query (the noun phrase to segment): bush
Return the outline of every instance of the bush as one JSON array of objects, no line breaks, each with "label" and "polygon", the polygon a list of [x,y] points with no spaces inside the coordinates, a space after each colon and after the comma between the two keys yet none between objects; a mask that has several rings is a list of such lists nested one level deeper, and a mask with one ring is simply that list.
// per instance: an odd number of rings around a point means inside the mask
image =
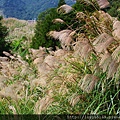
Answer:
[{"label": "bush", "polygon": [[9,34],[8,33],[7,27],[3,26],[1,22],[2,18],[3,19],[1,15],[0,18],[0,55],[3,55],[3,51],[8,51],[9,47],[8,43],[5,41],[5,37]]},{"label": "bush", "polygon": [[27,39],[25,36],[22,36],[21,39],[17,39],[12,41],[10,45],[11,50],[14,55],[14,53],[20,55],[21,56],[23,60],[27,61],[29,64],[31,61],[31,60],[30,56],[28,60],[26,57],[27,56],[29,56],[29,45],[24,43],[28,40]]}]

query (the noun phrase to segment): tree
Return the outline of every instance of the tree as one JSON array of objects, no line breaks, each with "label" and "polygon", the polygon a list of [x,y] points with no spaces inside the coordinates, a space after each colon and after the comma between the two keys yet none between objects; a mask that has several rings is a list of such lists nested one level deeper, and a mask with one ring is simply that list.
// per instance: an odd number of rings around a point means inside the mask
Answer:
[{"label": "tree", "polygon": [[105,11],[107,12],[113,17],[117,17],[119,21],[120,19],[120,4],[119,0],[114,1],[116,0],[108,0],[110,3],[110,8]]},{"label": "tree", "polygon": [[5,38],[8,34],[8,31],[6,27],[2,25],[1,20],[3,19],[1,15],[0,17],[0,55],[3,55],[3,51],[8,51],[8,45],[6,41],[5,42]]},{"label": "tree", "polygon": [[74,9],[78,11],[86,12],[90,13],[88,12],[93,13],[95,10],[96,12],[97,7],[98,7],[96,3],[96,1],[89,0],[91,1],[87,0],[88,1],[82,0],[76,0],[76,2],[73,6]]},{"label": "tree", "polygon": [[[40,47],[38,46],[47,47],[45,48],[52,47],[54,51],[55,50],[56,46],[60,47],[60,42],[58,40],[54,40],[54,39],[49,37],[47,34],[51,31],[60,31],[64,29],[73,29],[77,27],[81,27],[81,23],[80,25],[76,20],[76,14],[74,10],[71,12],[67,14],[60,14],[58,13],[56,8],[52,8],[48,10],[39,14],[37,21],[36,27],[35,30],[35,34],[33,38],[32,37],[31,47],[35,49],[37,49]],[[57,23],[53,23],[53,20],[57,18],[59,18],[63,20],[64,22],[65,20],[65,24]]]},{"label": "tree", "polygon": [[52,30],[57,30],[55,29],[59,30],[60,28],[60,24],[55,25],[52,21],[53,19],[58,18],[58,14],[56,10],[56,8],[51,8],[53,9],[50,9],[42,13],[38,16],[37,24],[35,30],[35,34],[32,40],[31,47],[35,49],[38,49],[39,47],[40,46],[48,48],[49,47],[53,47],[54,50],[55,48],[55,46],[60,46],[60,45],[59,41],[53,40],[53,39],[48,37],[47,34],[48,32]]},{"label": "tree", "polygon": [[58,7],[62,6],[62,5],[66,4],[65,1],[66,0],[59,0]]}]

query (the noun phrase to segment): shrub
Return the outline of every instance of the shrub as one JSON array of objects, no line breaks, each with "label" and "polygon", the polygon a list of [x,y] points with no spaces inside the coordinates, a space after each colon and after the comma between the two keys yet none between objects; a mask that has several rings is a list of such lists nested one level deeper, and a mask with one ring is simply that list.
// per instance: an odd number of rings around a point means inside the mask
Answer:
[{"label": "shrub", "polygon": [[28,62],[29,64],[31,61],[31,59],[30,56],[28,60],[26,57],[27,56],[29,56],[29,44],[25,44],[25,43],[27,40],[28,39],[24,36],[23,35],[21,39],[19,39],[13,40],[10,45],[12,53],[19,54],[22,58],[24,60]]},{"label": "shrub", "polygon": [[8,34],[8,32],[7,27],[2,25],[1,20],[3,19],[1,15],[0,20],[0,55],[3,55],[2,51],[3,52],[4,51],[8,51],[9,47],[7,46],[9,46],[7,42],[6,43],[5,38]]}]

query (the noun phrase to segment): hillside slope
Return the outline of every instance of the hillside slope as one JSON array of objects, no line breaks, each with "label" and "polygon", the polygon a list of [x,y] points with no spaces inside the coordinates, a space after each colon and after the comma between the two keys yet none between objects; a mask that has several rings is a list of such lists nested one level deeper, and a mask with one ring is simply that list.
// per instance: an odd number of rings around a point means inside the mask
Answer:
[{"label": "hillside slope", "polygon": [[[3,114],[69,114],[87,114],[102,115],[100,114],[109,115],[120,115],[120,95],[119,97],[120,89],[120,80],[119,82],[120,74],[120,53],[119,55],[120,47],[120,21],[114,19],[108,14],[103,11],[97,11],[88,15],[88,14],[79,11],[74,13],[76,14],[75,19],[77,24],[81,24],[82,20],[85,24],[72,29],[70,25],[60,31],[49,31],[49,35],[55,39],[60,40],[61,44],[63,44],[63,47],[54,51],[51,48],[39,47],[39,49],[33,49],[29,48],[30,38],[25,39],[15,40],[13,46],[14,44],[15,53],[9,53],[3,52],[7,57],[0,57],[0,113]],[[32,26],[25,21],[21,21],[14,19],[5,19],[4,23],[10,28],[11,32],[22,32],[24,36],[28,34],[28,29],[25,28],[26,24],[30,28],[34,29],[34,25]],[[22,53],[27,60],[31,60],[31,62],[24,61],[22,57],[17,53]],[[26,49],[29,50],[29,54],[24,54],[26,51]],[[14,26],[13,30],[13,23],[20,26]],[[33,33],[31,29],[30,37]],[[14,20],[17,22],[10,22]],[[9,20],[9,25],[7,21],[7,20]],[[72,49],[66,49],[70,47]]]},{"label": "hillside slope", "polygon": [[[45,0],[47,1],[41,0],[0,0],[0,9],[2,9],[4,13],[5,16],[8,17],[14,17],[20,19],[32,19],[37,18],[38,14],[43,11],[47,10],[49,8],[56,7],[58,5],[58,1],[60,0]],[[66,3],[70,5],[74,4],[76,2],[72,0],[66,0]]]}]

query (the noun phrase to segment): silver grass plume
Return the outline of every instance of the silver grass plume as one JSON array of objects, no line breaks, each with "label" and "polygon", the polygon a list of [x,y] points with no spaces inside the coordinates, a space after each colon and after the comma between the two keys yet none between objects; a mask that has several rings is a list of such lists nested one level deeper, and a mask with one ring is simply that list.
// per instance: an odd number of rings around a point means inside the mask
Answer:
[{"label": "silver grass plume", "polygon": [[119,65],[116,61],[117,60],[112,60],[112,61],[109,66],[108,71],[107,77],[109,80],[110,77],[114,77],[114,76],[117,71],[117,69]]},{"label": "silver grass plume", "polygon": [[53,98],[52,98],[49,96],[45,96],[45,97],[37,101],[34,108],[34,113],[37,114],[41,114],[42,111],[47,109],[48,106],[53,102]]},{"label": "silver grass plume", "polygon": [[100,35],[93,43],[94,47],[95,47],[95,51],[99,53],[100,53],[107,50],[107,49],[111,43],[115,41],[113,37],[112,37],[106,33],[104,33]]},{"label": "silver grass plume", "polygon": [[83,79],[82,82],[81,86],[80,87],[82,90],[88,93],[90,93],[94,88],[97,83],[97,81],[100,79],[96,76],[91,74],[86,74]]},{"label": "silver grass plume", "polygon": [[51,22],[56,23],[64,23],[64,21],[62,19],[58,18],[55,19]]},{"label": "silver grass plume", "polygon": [[114,51],[112,54],[112,58],[118,62],[120,62],[120,46],[118,46]]},{"label": "silver grass plume", "polygon": [[108,52],[103,53],[105,54],[100,55],[101,59],[99,63],[100,68],[104,69],[103,70],[103,72],[106,72],[108,69],[108,67],[112,60],[111,54]]},{"label": "silver grass plume", "polygon": [[74,9],[72,7],[66,4],[65,4],[61,6],[57,9],[58,14],[59,13],[61,13],[65,14],[69,13]]}]

